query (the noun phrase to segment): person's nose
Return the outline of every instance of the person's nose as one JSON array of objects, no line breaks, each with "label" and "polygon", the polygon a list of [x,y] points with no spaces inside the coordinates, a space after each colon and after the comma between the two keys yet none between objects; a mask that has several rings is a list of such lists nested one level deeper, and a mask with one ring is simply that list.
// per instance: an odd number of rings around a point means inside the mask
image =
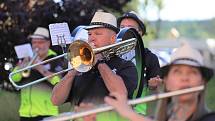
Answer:
[{"label": "person's nose", "polygon": [[39,48],[39,45],[37,44],[35,44],[31,47],[33,47],[33,49]]},{"label": "person's nose", "polygon": [[36,43],[32,44],[33,51],[34,50],[39,51],[40,48],[40,44]]},{"label": "person's nose", "polygon": [[33,49],[38,48],[38,44],[37,43],[33,43],[32,46]]},{"label": "person's nose", "polygon": [[181,75],[181,81],[184,82],[188,82],[190,78],[189,74],[187,72],[183,72]]},{"label": "person's nose", "polygon": [[91,35],[89,38],[89,42],[93,48],[94,47],[95,47],[96,40],[95,36]]}]

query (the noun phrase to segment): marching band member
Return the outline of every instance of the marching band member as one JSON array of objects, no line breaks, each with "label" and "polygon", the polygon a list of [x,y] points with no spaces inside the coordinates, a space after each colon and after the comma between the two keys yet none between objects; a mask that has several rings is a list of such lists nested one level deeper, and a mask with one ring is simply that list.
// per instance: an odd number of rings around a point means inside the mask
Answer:
[{"label": "marching band member", "polygon": [[[52,95],[52,101],[54,105],[60,105],[66,102],[70,102],[74,105],[79,106],[79,109],[85,107],[91,107],[93,103],[95,105],[104,103],[104,97],[113,92],[117,92],[120,94],[124,95],[129,98],[131,98],[135,88],[137,84],[137,71],[135,65],[130,61],[126,61],[117,56],[113,57],[112,56],[109,60],[105,60],[102,54],[97,54],[95,63],[94,67],[89,71],[85,73],[80,73],[75,70],[69,71],[60,82],[54,87]],[[86,29],[88,30],[89,43],[96,48],[106,46],[115,43],[116,38],[116,34],[118,31],[116,17],[110,13],[102,12],[96,12],[90,24]]]},{"label": "marching band member", "polygon": [[[203,58],[200,53],[196,50],[192,48],[187,44],[185,44],[176,50],[171,57],[171,63],[161,68],[164,85],[164,91],[168,92],[170,91],[174,91],[182,89],[194,87],[202,85],[206,85],[213,75],[213,70],[205,66],[203,62]],[[215,116],[214,114],[210,115],[208,110],[205,106],[205,91],[200,91],[202,92],[198,92],[177,96],[170,98],[161,100],[160,104],[158,107],[158,111],[157,116],[155,120],[162,121],[210,121],[214,120]],[[124,96],[116,92],[109,94],[116,98],[114,99],[111,97],[106,97],[105,102],[112,106],[123,116],[128,119],[132,121],[149,121],[153,120],[153,119],[140,115],[134,112],[131,107],[127,105],[127,100],[126,96]]]},{"label": "marching band member", "polygon": [[[54,116],[58,115],[58,107],[53,105],[50,99],[53,86],[54,85],[60,81],[60,77],[58,76],[54,76],[46,81],[33,85],[21,89],[21,104],[19,110],[20,120],[23,121],[36,121],[41,120],[45,117]],[[33,64],[41,61],[55,57],[57,54],[49,48],[50,44],[49,33],[48,29],[42,27],[38,27],[35,31],[30,37],[33,50],[37,49],[37,56]],[[62,70],[61,62],[57,60],[46,64],[37,66],[30,71],[30,75],[26,77],[23,77],[21,73],[18,73],[11,77],[15,82],[22,83],[30,82],[33,80],[39,79],[40,78],[45,77],[55,72]],[[14,70],[15,71],[21,67],[17,66]],[[24,62],[20,64],[22,66]]]}]

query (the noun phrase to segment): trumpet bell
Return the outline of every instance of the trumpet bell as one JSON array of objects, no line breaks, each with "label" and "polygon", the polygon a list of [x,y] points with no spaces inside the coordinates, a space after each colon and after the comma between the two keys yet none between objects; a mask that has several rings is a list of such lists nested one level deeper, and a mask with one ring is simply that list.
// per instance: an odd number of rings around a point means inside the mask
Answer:
[{"label": "trumpet bell", "polygon": [[93,66],[94,58],[95,58],[92,47],[86,42],[81,40],[77,40],[75,41],[69,46],[68,51],[68,59],[73,68],[80,72],[86,72],[90,70]]},{"label": "trumpet bell", "polygon": [[26,70],[21,73],[23,77],[27,78],[28,77],[30,76],[30,70],[28,70],[30,69]]}]

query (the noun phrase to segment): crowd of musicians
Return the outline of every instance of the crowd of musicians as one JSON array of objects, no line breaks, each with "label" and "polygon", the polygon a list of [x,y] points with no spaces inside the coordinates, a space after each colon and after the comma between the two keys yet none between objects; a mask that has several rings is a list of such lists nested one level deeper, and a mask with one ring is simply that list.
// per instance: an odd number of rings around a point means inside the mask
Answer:
[{"label": "crowd of musicians", "polygon": [[[20,121],[38,121],[51,116],[59,116],[59,111],[58,106],[68,102],[71,103],[71,111],[77,112],[92,109],[104,103],[113,106],[115,110],[111,111],[88,115],[76,120],[91,121],[126,121],[128,120],[135,121],[210,121],[215,120],[215,114],[207,108],[205,101],[205,91],[208,82],[213,76],[213,69],[206,67],[203,56],[188,43],[183,43],[171,56],[171,61],[166,65],[160,68],[159,62],[157,56],[151,52],[148,48],[142,48],[142,55],[137,55],[134,50],[119,56],[115,55],[108,58],[102,53],[97,53],[93,62],[92,67],[88,72],[83,72],[73,69],[61,75],[56,75],[44,81],[21,89],[21,102],[19,110]],[[104,47],[116,43],[117,34],[124,28],[132,28],[143,38],[147,33],[145,24],[139,16],[133,11],[127,12],[117,19],[113,14],[105,12],[99,11],[94,14],[89,25],[84,28],[88,33],[88,43],[94,48]],[[29,36],[33,50],[36,51],[37,55],[32,64],[35,64],[57,56],[56,52],[50,49],[51,40],[50,39],[49,30],[45,27],[37,27],[33,34]],[[155,115],[147,114],[148,107],[146,103],[129,106],[127,101],[131,99],[143,98],[150,94],[150,90],[157,93],[175,91],[205,85],[205,89],[201,91],[163,99],[158,102]],[[59,59],[32,68],[29,76],[23,77],[22,73],[15,74],[12,78],[15,83],[30,82],[48,76],[65,68],[65,61]],[[25,58],[17,64],[13,71],[20,69],[29,62],[30,58]],[[137,56],[141,57],[142,61],[138,62]]]}]

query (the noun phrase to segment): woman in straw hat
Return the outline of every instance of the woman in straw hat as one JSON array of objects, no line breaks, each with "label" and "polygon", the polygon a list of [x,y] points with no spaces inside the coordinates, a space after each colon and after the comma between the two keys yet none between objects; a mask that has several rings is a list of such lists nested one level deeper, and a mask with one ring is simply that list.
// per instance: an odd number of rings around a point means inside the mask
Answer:
[{"label": "woman in straw hat", "polygon": [[[184,44],[184,45],[177,49],[171,57],[171,63],[161,68],[162,75],[164,83],[164,92],[174,91],[182,89],[194,87],[202,85],[206,85],[213,75],[213,70],[205,66],[203,62],[203,58],[200,53],[196,50],[192,48],[188,44]],[[161,121],[196,121],[206,119],[209,121],[215,118],[215,115],[208,115],[209,113],[208,109],[206,108],[204,99],[205,97],[205,91],[200,91],[202,92],[197,92],[173,97],[168,99],[165,99],[161,101],[157,111],[158,111],[156,118],[156,120]],[[119,95],[118,93],[112,93],[111,96],[114,96],[116,99],[109,97],[105,97],[105,102],[115,107],[118,112],[123,116],[133,121],[151,121],[152,119],[140,115],[134,112],[131,107],[128,106],[126,96]]]}]

